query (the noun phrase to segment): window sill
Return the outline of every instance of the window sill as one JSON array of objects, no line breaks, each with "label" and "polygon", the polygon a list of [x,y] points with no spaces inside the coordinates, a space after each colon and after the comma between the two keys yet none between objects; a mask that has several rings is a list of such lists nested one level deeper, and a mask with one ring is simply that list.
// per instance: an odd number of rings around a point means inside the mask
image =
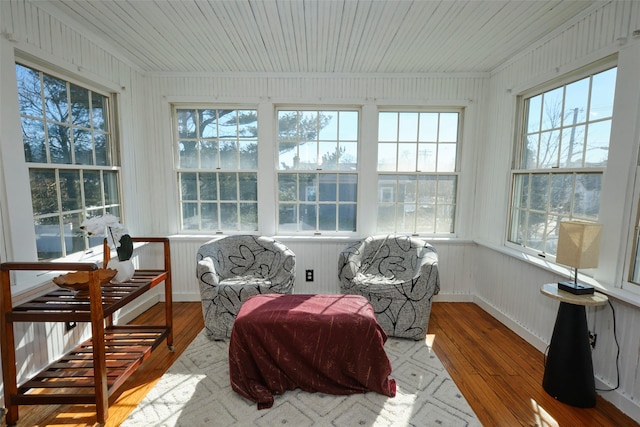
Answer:
[{"label": "window sill", "polygon": [[[573,276],[573,270],[540,257],[519,251],[506,246],[499,246],[485,241],[475,240],[476,244],[517,259],[563,277],[569,278]],[[640,308],[640,295],[621,288],[606,286],[592,277],[584,275],[579,273],[579,282],[593,286],[598,291],[612,298],[635,306]]]}]

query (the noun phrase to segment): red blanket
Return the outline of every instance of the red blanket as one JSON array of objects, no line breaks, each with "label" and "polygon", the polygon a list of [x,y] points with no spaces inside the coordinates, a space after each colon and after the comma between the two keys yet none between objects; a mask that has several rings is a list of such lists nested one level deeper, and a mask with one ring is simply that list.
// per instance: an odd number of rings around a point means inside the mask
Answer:
[{"label": "red blanket", "polygon": [[383,347],[387,337],[375,319],[373,308],[364,297],[353,295],[330,295],[268,294],[254,296],[244,302],[234,323],[230,340],[229,357],[231,386],[237,393],[257,403],[258,409],[270,408],[274,401],[273,395],[298,388],[305,391],[341,395],[371,391],[392,397],[396,395],[396,381],[388,378],[392,369]]}]

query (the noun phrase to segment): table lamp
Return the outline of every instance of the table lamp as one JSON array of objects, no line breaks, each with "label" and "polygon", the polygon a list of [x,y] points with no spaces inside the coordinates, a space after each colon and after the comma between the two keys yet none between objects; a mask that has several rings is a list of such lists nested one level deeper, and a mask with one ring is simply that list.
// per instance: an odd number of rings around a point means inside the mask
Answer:
[{"label": "table lamp", "polygon": [[601,237],[601,224],[579,221],[561,221],[559,229],[556,259],[557,263],[569,266],[574,268],[575,273],[573,281],[564,281],[558,283],[558,288],[573,294],[594,294],[594,286],[578,283],[578,268],[594,268],[598,266],[599,254],[599,249]]}]

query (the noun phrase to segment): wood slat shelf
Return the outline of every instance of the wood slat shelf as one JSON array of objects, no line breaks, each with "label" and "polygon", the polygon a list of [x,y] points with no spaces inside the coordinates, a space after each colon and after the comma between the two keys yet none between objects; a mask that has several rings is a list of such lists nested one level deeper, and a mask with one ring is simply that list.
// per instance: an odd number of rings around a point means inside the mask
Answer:
[{"label": "wood slat shelf", "polygon": [[[7,426],[17,423],[19,416],[18,405],[63,404],[96,404],[96,422],[103,423],[107,420],[109,399],[116,391],[164,339],[169,348],[173,349],[172,314],[172,294],[170,248],[168,238],[150,237],[139,237],[131,239],[135,242],[162,243],[164,251],[164,269],[137,269],[132,279],[123,283],[108,283],[100,287],[96,263],[10,262],[0,264],[0,339]],[[31,378],[18,385],[13,322],[66,322],[70,321],[91,323],[91,338],[80,344]],[[78,296],[72,291],[57,288],[48,293],[16,306],[12,307],[10,273],[15,270],[88,271],[90,280],[89,296]],[[165,283],[165,325],[113,325],[114,313],[160,283]],[[104,240],[104,266],[110,258],[110,249]]]}]

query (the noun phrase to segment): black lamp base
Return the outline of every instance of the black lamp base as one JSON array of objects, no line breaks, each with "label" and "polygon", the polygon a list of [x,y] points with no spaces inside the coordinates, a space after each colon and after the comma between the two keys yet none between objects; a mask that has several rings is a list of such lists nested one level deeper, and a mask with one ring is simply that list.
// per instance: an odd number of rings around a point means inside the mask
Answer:
[{"label": "black lamp base", "polygon": [[574,294],[579,295],[585,295],[594,294],[594,287],[589,285],[582,284],[573,282],[558,282],[558,289]]}]

